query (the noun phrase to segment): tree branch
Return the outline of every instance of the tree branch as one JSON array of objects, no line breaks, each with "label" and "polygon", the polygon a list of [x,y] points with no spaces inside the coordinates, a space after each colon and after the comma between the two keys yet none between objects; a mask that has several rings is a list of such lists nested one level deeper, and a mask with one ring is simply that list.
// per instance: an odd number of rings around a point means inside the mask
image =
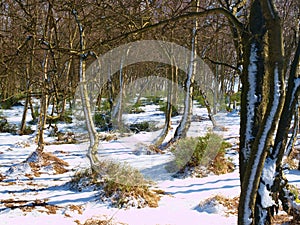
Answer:
[{"label": "tree branch", "polygon": [[186,19],[191,19],[206,16],[215,14],[219,14],[225,16],[235,27],[239,32],[242,32],[244,28],[243,24],[229,11],[227,9],[221,8],[214,8],[212,9],[208,9],[204,11],[200,12],[189,12],[185,14],[174,17],[161,21],[158,22],[151,25],[146,26],[136,30],[130,31],[126,33],[121,34],[108,40],[103,41],[99,44],[103,45],[107,44],[113,41],[123,38],[125,38],[131,35],[145,32],[152,29],[168,24],[173,22],[177,22]]},{"label": "tree branch", "polygon": [[239,71],[240,70],[236,67],[224,62],[215,61],[211,59],[208,57],[205,56],[201,58],[204,60],[207,60],[213,64],[226,66],[227,67],[231,68],[231,69]]}]

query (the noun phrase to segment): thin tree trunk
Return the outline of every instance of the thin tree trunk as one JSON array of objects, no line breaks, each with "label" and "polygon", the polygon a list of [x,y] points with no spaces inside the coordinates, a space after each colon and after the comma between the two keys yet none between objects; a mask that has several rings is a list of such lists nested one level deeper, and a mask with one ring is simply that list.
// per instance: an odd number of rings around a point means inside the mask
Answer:
[{"label": "thin tree trunk", "polygon": [[22,117],[20,129],[20,135],[24,134],[24,133],[26,126],[26,120],[28,109],[30,98],[28,91],[30,90],[27,90],[26,98],[24,107]]},{"label": "thin tree trunk", "polygon": [[[161,149],[161,146],[163,143],[171,128],[171,118],[172,114],[173,96],[174,95],[173,90],[175,85],[174,84],[174,79],[177,75],[178,77],[178,67],[175,65],[170,67],[171,70],[168,82],[167,81],[168,88],[168,92],[166,105],[165,118],[165,122],[164,127],[160,135],[157,140],[153,141],[156,143],[153,145],[159,146]],[[173,63],[170,64],[173,65]],[[168,74],[168,69],[167,72]]]},{"label": "thin tree trunk", "polygon": [[130,49],[129,47],[126,52],[124,54],[121,59],[120,65],[119,76],[119,86],[120,84],[119,96],[118,101],[112,113],[112,118],[117,118],[117,127],[120,129],[122,126],[122,120],[123,106],[122,108],[124,94],[125,92],[125,87],[124,74],[123,69],[125,60],[129,53]]},{"label": "thin tree trunk", "polygon": [[217,124],[215,118],[214,120],[214,116],[212,112],[211,107],[207,99],[207,97],[204,91],[200,90],[200,93],[203,99],[204,99],[204,103],[208,113],[209,118],[211,121],[213,125],[213,128],[217,127]]},{"label": "thin tree trunk", "polygon": [[[192,97],[193,95],[193,86],[194,78],[196,71],[196,63],[195,59],[196,57],[197,35],[198,23],[196,18],[193,22],[192,34],[191,47],[191,55],[189,64],[188,69],[187,78],[185,83],[186,93],[185,91],[184,104],[184,112],[181,120],[175,132],[174,136],[171,141],[172,142],[177,140],[177,139],[186,137],[189,128],[191,123],[191,118],[193,107]],[[196,11],[198,11],[199,1],[200,0],[193,0],[193,3],[196,8]]]},{"label": "thin tree trunk", "polygon": [[45,55],[44,65],[43,78],[43,83],[41,96],[40,101],[40,107],[38,123],[37,142],[38,147],[37,148],[38,151],[41,152],[44,150],[44,144],[45,146],[44,139],[44,131],[46,123],[48,103],[48,92],[47,94],[48,86],[48,65],[49,57],[47,52]]},{"label": "thin tree trunk", "polygon": [[86,77],[86,64],[85,60],[86,58],[86,54],[84,54],[85,49],[84,36],[84,32],[82,24],[75,9],[73,9],[72,12],[75,18],[78,27],[80,38],[80,49],[81,53],[79,56],[79,75],[80,81],[79,85],[80,93],[85,119],[90,141],[90,144],[88,149],[87,156],[90,162],[91,167],[93,170],[97,170],[96,165],[99,161],[97,154],[98,150],[99,140],[92,117],[91,110],[90,102],[86,82],[87,82]]}]

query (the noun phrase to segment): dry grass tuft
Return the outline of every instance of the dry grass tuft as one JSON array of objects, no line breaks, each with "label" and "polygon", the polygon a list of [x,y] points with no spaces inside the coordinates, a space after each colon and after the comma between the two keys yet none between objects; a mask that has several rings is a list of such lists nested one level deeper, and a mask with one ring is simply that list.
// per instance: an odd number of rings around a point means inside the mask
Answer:
[{"label": "dry grass tuft", "polygon": [[166,192],[163,190],[159,189],[156,189],[152,190],[152,191],[160,195],[166,195]]},{"label": "dry grass tuft", "polygon": [[103,218],[95,218],[97,217],[91,218],[89,219],[84,222],[84,224],[82,224],[77,220],[73,222],[75,222],[79,225],[127,225],[129,224],[114,221],[113,218],[107,218],[103,216]]},{"label": "dry grass tuft", "polygon": [[[34,176],[39,177],[41,174],[40,170],[43,168],[47,167],[52,166],[52,168],[55,172],[55,174],[62,174],[68,172],[68,169],[64,168],[69,166],[69,164],[63,160],[50,153],[44,152],[35,151],[27,158],[26,162],[28,162],[34,175]],[[32,177],[31,177],[27,174],[28,179],[32,179]]]},{"label": "dry grass tuft", "polygon": [[216,195],[214,196],[209,198],[200,203],[200,206],[202,206],[210,202],[215,202],[219,204],[220,204],[226,208],[225,214],[227,215],[225,216],[235,215],[239,214],[238,213],[239,197],[230,198],[220,195]]},{"label": "dry grass tuft", "polygon": [[6,177],[4,175],[0,174],[0,182],[6,179]]},{"label": "dry grass tuft", "polygon": [[51,205],[45,205],[45,207],[48,211],[47,212],[48,215],[52,214],[56,214],[56,211],[59,210],[60,207],[59,206]]},{"label": "dry grass tuft", "polygon": [[227,216],[228,215],[232,214],[237,215],[238,211],[239,199],[239,197],[230,198],[222,196],[223,195],[216,195],[215,198],[218,202],[228,209],[226,212]]},{"label": "dry grass tuft", "polygon": [[24,212],[30,212],[36,209],[36,207],[42,207],[44,208],[37,210],[40,212],[45,212],[48,214],[56,214],[56,212],[60,207],[55,205],[51,205],[47,203],[48,199],[38,200],[40,199],[32,200],[20,200],[8,199],[4,199],[6,200],[1,200],[0,202],[2,205],[3,203],[6,208],[15,209],[19,209],[23,211]]},{"label": "dry grass tuft", "polygon": [[83,210],[82,206],[72,205],[69,206],[69,207],[71,211],[77,211],[79,215],[80,214],[83,214]]},{"label": "dry grass tuft", "polygon": [[86,188],[92,188],[95,190],[100,190],[99,198],[104,201],[109,201],[112,206],[120,208],[130,208],[128,207],[142,208],[147,206],[152,207],[157,207],[160,196],[155,192],[151,191],[149,187],[152,183],[151,181],[145,179],[141,173],[136,169],[125,163],[122,163],[107,160],[100,162],[95,170],[86,169],[75,173],[70,184],[73,189],[80,191]]},{"label": "dry grass tuft", "polygon": [[231,160],[226,159],[225,155],[225,151],[223,150],[221,151],[218,152],[218,153],[210,165],[209,164],[208,170],[212,172],[217,175],[229,173],[234,171],[235,167]]},{"label": "dry grass tuft", "polygon": [[275,225],[281,225],[285,224],[292,225],[300,224],[300,222],[298,223],[293,223],[292,221],[293,217],[286,214],[282,214],[278,215],[275,215],[272,219],[272,223],[270,224]]}]

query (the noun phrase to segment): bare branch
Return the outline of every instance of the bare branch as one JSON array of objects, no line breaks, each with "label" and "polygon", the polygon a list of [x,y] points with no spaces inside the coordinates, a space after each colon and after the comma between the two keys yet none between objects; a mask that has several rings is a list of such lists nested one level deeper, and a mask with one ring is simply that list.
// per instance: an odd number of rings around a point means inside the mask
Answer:
[{"label": "bare branch", "polygon": [[143,27],[142,28],[124,33],[113,38],[108,40],[105,40],[99,44],[104,45],[116,40],[125,38],[131,35],[136,34],[142,33],[147,31],[173,22],[177,22],[186,19],[192,19],[205,16],[216,14],[222,15],[226,17],[235,27],[239,32],[242,32],[244,28],[243,24],[229,11],[227,9],[221,8],[215,8],[211,9],[208,9],[204,11],[200,12],[190,12],[172,18],[157,22],[157,23]]},{"label": "bare branch", "polygon": [[206,56],[202,57],[203,60],[207,60],[213,64],[220,65],[222,65],[230,68],[237,71],[240,71],[239,68],[238,68],[227,63],[213,60]]}]

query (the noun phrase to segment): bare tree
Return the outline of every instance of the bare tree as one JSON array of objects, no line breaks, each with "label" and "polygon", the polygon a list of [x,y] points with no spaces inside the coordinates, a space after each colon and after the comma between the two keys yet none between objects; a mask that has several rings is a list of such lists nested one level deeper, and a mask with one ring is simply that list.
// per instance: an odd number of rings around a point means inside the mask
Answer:
[{"label": "bare tree", "polygon": [[78,26],[80,40],[79,42],[80,50],[79,48],[80,53],[79,56],[79,70],[80,84],[79,82],[80,93],[85,119],[86,125],[88,132],[90,141],[90,145],[88,149],[87,156],[90,161],[91,168],[94,169],[99,160],[97,156],[99,141],[99,139],[95,127],[92,116],[90,102],[89,95],[86,82],[87,82],[86,77],[86,67],[85,60],[89,53],[85,51],[84,28],[80,20],[78,13],[76,9],[72,9],[72,14],[74,15],[76,22]]}]

